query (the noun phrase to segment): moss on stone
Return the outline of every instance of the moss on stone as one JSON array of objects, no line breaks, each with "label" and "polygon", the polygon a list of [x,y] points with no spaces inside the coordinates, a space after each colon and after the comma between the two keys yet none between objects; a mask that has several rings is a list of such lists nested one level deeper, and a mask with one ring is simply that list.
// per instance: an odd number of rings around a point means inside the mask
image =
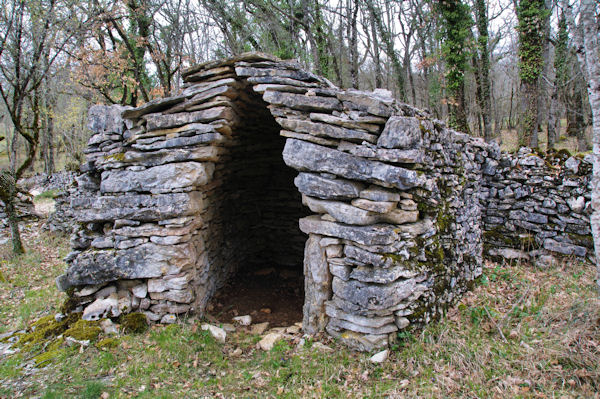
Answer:
[{"label": "moss on stone", "polygon": [[143,333],[148,328],[147,317],[142,313],[134,312],[122,316],[120,321],[123,329],[125,333]]},{"label": "moss on stone", "polygon": [[53,315],[47,315],[32,323],[32,326],[36,328],[42,328],[56,322],[55,316]]},{"label": "moss on stone", "polygon": [[590,247],[593,247],[593,239],[591,235],[584,235],[576,233],[567,233],[568,236],[574,244]]},{"label": "moss on stone", "polygon": [[115,338],[106,338],[97,342],[95,345],[98,349],[103,350],[109,349],[112,348],[117,347],[119,343],[119,340]]},{"label": "moss on stone", "polygon": [[33,349],[34,347],[42,345],[60,335],[68,329],[70,325],[80,318],[81,314],[72,314],[60,321],[56,321],[53,316],[46,316],[33,323],[31,327],[31,331],[24,334],[20,337],[16,345],[26,351]]},{"label": "moss on stone", "polygon": [[79,303],[74,297],[72,294],[68,294],[67,298],[60,307],[59,311],[63,314],[70,314],[79,304]]},{"label": "moss on stone", "polygon": [[97,321],[78,320],[68,329],[64,332],[63,336],[68,336],[81,341],[86,340],[93,341],[97,339],[102,330],[99,326],[99,322]]},{"label": "moss on stone", "polygon": [[107,155],[104,156],[104,160],[107,161],[123,162],[125,159],[125,153],[121,152],[118,152],[113,154]]}]

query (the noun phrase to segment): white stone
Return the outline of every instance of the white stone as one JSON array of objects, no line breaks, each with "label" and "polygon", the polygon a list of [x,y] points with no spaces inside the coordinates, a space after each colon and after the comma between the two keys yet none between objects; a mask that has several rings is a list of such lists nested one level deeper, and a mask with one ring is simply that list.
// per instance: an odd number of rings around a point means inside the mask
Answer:
[{"label": "white stone", "polygon": [[252,321],[252,317],[249,315],[244,315],[242,316],[237,316],[233,318],[233,322],[234,321],[243,326],[248,326],[250,325]]},{"label": "white stone", "polygon": [[384,351],[379,352],[371,357],[370,358],[369,360],[373,363],[382,363],[386,361],[388,357],[389,353],[389,351],[388,349],[382,350]]},{"label": "white stone", "polygon": [[142,283],[132,288],[132,292],[134,296],[141,299],[146,297],[148,290],[148,288],[146,283]]},{"label": "white stone", "polygon": [[252,326],[251,329],[251,334],[255,334],[260,335],[268,328],[269,322],[262,322],[264,323],[259,323]]},{"label": "white stone", "polygon": [[201,325],[201,329],[205,331],[208,331],[215,340],[220,343],[224,344],[226,339],[227,334],[225,330],[219,327],[205,323]]},{"label": "white stone", "polygon": [[258,342],[257,347],[265,351],[268,351],[272,349],[276,342],[281,341],[279,340],[283,339],[283,334],[282,334],[278,332],[274,332],[266,335]]},{"label": "white stone", "polygon": [[97,285],[93,285],[87,286],[83,288],[80,290],[74,292],[74,295],[78,297],[82,297],[91,295],[97,292],[97,291],[104,285],[101,284]]},{"label": "white stone", "polygon": [[163,324],[174,324],[177,320],[176,315],[172,314],[165,314],[161,319],[160,323]]},{"label": "white stone", "polygon": [[572,197],[567,200],[567,202],[569,206],[573,211],[578,213],[582,212],[585,207],[585,199],[582,195],[578,197]]},{"label": "white stone", "polygon": [[300,331],[300,327],[293,325],[291,326],[290,326],[285,329],[285,333],[290,334],[298,334]]},{"label": "white stone", "polygon": [[105,298],[109,296],[117,291],[116,287],[114,285],[110,285],[99,290],[95,293],[95,297],[100,299]]},{"label": "white stone", "polygon": [[101,298],[97,299],[89,305],[84,309],[82,319],[87,320],[99,320],[105,317],[110,316],[116,317],[120,315],[120,312],[118,308],[119,303],[117,298],[112,296],[104,299]]}]

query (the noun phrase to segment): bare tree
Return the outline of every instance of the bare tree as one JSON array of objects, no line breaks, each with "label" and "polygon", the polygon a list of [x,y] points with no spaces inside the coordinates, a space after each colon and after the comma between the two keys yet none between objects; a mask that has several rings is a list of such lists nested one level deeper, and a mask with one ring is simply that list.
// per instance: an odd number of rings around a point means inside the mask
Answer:
[{"label": "bare tree", "polygon": [[593,175],[591,184],[592,188],[592,207],[591,224],[595,250],[598,288],[600,291],[600,23],[599,6],[596,0],[581,0],[579,15],[579,25],[576,26],[571,4],[564,0],[563,2],[570,30],[573,34],[573,39],[577,56],[586,76],[589,101],[592,110],[593,130],[592,138],[593,144]]}]

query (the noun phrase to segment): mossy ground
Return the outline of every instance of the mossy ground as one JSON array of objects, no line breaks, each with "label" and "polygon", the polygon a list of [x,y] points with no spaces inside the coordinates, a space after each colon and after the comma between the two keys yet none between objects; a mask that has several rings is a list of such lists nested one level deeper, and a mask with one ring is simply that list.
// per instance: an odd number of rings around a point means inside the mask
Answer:
[{"label": "mossy ground", "polygon": [[[271,352],[263,352],[254,347],[259,337],[242,331],[229,334],[225,345],[218,344],[191,319],[168,327],[156,325],[141,334],[127,335],[108,341],[102,340],[81,350],[79,346],[50,348],[47,355],[32,360],[30,354],[20,353],[0,358],[0,397],[97,398],[106,393],[110,398],[251,397],[356,397],[360,398],[399,397],[492,397],[559,398],[594,397],[600,389],[600,301],[594,287],[594,268],[586,264],[566,263],[543,271],[521,264],[503,265],[488,263],[474,291],[469,293],[438,323],[431,324],[419,333],[404,333],[385,364],[375,365],[368,361],[369,354],[353,353],[334,341],[325,342],[336,350],[332,353],[320,353],[308,339],[304,347],[297,348],[297,339],[279,342]],[[18,287],[0,282],[2,296],[13,290],[26,292],[35,287],[48,292],[40,294],[49,304],[36,304],[35,311],[28,313],[27,325],[45,315],[53,315],[64,297],[54,291],[53,279],[56,274],[25,281]],[[2,313],[1,320],[8,331],[22,326],[23,320],[8,314],[19,315],[18,309],[24,302],[31,308],[26,296],[22,294],[2,303],[14,310]],[[34,275],[48,266],[44,257],[39,255],[39,263],[26,262],[20,273]],[[47,365],[32,374],[20,367],[27,360]],[[16,260],[9,260],[1,265],[4,275],[13,276]],[[57,243],[42,234],[38,238],[40,243]],[[29,241],[29,258],[37,250]],[[243,351],[239,357],[231,353],[238,348]]]}]

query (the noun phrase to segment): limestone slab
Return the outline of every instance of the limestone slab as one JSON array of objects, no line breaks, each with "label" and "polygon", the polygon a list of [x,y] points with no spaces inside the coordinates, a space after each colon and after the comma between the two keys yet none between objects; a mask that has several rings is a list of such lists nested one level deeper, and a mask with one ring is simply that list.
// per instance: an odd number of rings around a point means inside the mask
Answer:
[{"label": "limestone slab", "polygon": [[424,184],[423,180],[415,171],[389,165],[375,161],[371,161],[336,150],[310,143],[294,139],[287,139],[282,156],[287,165],[301,171],[307,171],[326,172],[349,179],[376,183],[388,187],[394,187],[404,190]]}]

